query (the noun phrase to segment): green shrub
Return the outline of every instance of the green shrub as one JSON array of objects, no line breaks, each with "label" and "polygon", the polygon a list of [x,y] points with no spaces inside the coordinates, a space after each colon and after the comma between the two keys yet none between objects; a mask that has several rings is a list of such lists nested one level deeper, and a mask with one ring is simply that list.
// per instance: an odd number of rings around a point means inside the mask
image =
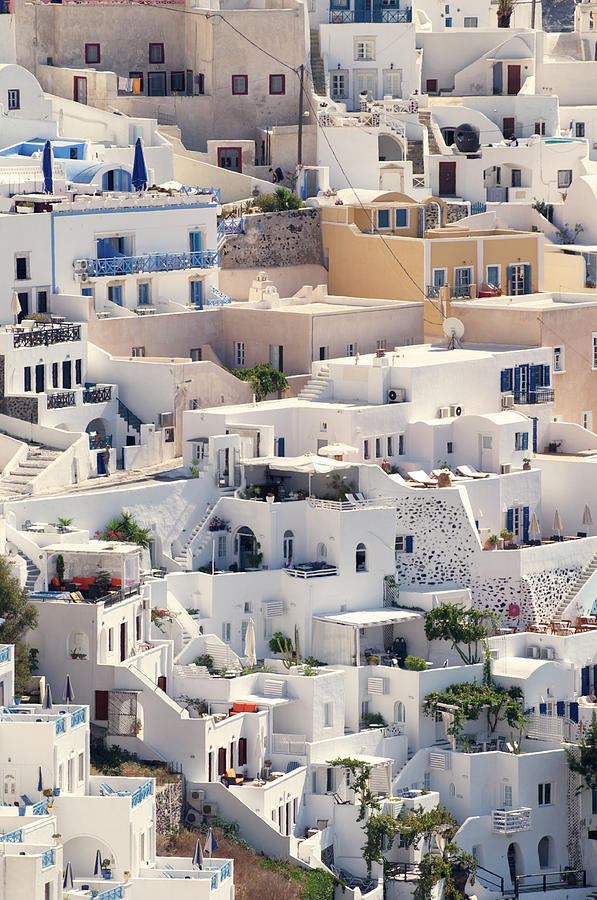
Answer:
[{"label": "green shrub", "polygon": [[425,660],[421,658],[416,656],[408,655],[404,661],[404,668],[409,670],[416,671],[422,671],[427,669],[427,664]]},{"label": "green shrub", "polygon": [[265,213],[272,212],[298,209],[303,206],[303,202],[296,194],[281,186],[276,188],[273,194],[264,193],[255,199],[254,204],[258,210]]}]

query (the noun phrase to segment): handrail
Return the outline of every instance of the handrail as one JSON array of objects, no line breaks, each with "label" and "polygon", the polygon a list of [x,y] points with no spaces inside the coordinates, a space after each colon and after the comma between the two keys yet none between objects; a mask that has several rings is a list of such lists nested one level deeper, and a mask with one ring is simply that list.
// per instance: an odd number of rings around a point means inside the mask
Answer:
[{"label": "handrail", "polygon": [[[569,869],[552,872],[527,874],[514,877],[514,893],[516,898],[521,893],[535,892],[541,889],[544,893],[550,890],[557,890],[562,888],[562,884],[568,887],[586,887],[586,870],[582,869]],[[523,884],[524,880],[532,878],[539,879],[539,881],[528,885]],[[551,878],[557,878],[557,881],[547,881]],[[582,883],[578,884],[578,877],[579,875]]]},{"label": "handrail", "polygon": [[133,792],[131,796],[131,803],[132,809],[138,805],[145,799],[153,794],[153,779],[148,779],[147,781]]},{"label": "handrail", "polygon": [[496,873],[484,867],[477,863],[476,868],[476,876],[479,877],[479,880],[484,879],[486,882],[491,880],[483,875],[479,876],[479,872],[485,873],[491,877],[496,887],[500,886],[499,887],[500,892],[503,893],[504,889],[504,881],[503,877]]},{"label": "handrail", "polygon": [[81,340],[81,330],[80,325],[69,325],[67,326],[51,326],[44,328],[35,328],[31,330],[13,334],[13,348],[16,349],[23,347],[47,346],[59,343]]},{"label": "handrail", "polygon": [[88,274],[92,276],[112,276],[122,274],[134,274],[148,272],[170,271],[193,268],[203,268],[219,266],[220,260],[220,250],[203,250],[201,251],[186,251],[171,253],[152,253],[135,256],[121,256],[102,258],[88,258],[86,262]]}]

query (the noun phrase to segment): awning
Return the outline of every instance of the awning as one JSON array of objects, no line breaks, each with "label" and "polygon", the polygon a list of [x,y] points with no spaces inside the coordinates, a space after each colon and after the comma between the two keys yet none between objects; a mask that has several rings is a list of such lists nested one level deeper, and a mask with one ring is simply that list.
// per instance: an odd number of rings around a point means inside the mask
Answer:
[{"label": "awning", "polygon": [[356,627],[370,627],[388,625],[421,619],[425,613],[411,610],[393,608],[388,608],[348,612],[324,616],[313,616],[314,619],[327,623]]}]

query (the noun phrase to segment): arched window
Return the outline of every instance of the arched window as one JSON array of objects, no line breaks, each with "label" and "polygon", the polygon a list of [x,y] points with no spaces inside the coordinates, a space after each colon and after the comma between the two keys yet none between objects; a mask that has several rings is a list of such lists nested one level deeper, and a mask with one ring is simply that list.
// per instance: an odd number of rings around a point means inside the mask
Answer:
[{"label": "arched window", "polygon": [[326,559],[327,555],[327,548],[324,542],[320,542],[317,546],[317,559],[318,561]]},{"label": "arched window", "polygon": [[450,782],[449,787],[449,795],[450,799],[455,797],[455,784]]},{"label": "arched window", "polygon": [[365,544],[359,543],[356,548],[355,559],[355,566],[357,572],[363,572],[367,571],[367,553]]},{"label": "arched window", "polygon": [[548,868],[551,864],[551,851],[552,839],[548,836],[544,836],[538,843],[538,852],[539,868]]},{"label": "arched window", "polygon": [[287,566],[293,559],[294,557],[294,533],[290,530],[286,530],[284,534],[283,543],[283,551],[284,559]]},{"label": "arched window", "polygon": [[403,701],[396,701],[394,705],[394,723],[405,723],[405,707]]}]

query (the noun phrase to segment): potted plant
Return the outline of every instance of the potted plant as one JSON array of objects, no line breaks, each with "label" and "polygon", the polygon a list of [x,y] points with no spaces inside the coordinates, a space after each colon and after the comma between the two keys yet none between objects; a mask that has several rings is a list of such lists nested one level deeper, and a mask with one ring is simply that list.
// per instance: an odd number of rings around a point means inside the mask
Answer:
[{"label": "potted plant", "polygon": [[128,883],[130,878],[130,871],[128,870],[124,870],[123,875],[124,875],[125,883]]},{"label": "potted plant", "polygon": [[105,858],[107,859],[102,860],[102,874],[104,879],[108,880],[112,878],[112,872],[111,868],[112,860],[109,858]]},{"label": "potted plant", "polygon": [[15,693],[14,698],[14,705],[20,705],[21,703],[21,695]]},{"label": "potted plant", "polygon": [[61,833],[55,833],[51,835],[54,840],[56,845],[58,845],[60,843],[61,837],[62,836]]},{"label": "potted plant", "polygon": [[438,476],[437,483],[438,487],[447,487],[451,486],[451,482],[450,471],[448,463],[444,461],[439,464],[440,472]]},{"label": "potted plant", "polygon": [[369,665],[373,666],[375,665],[379,665],[380,661],[380,657],[375,655],[371,655],[368,659],[368,661]]},{"label": "potted plant", "polygon": [[495,534],[491,534],[485,543],[484,549],[489,550],[495,550],[499,542],[499,537]]},{"label": "potted plant", "polygon": [[269,779],[271,771],[271,764],[272,766],[271,760],[267,759],[264,762],[264,777],[266,780]]},{"label": "potted plant", "polygon": [[261,551],[261,544],[257,541],[255,544],[253,552],[247,554],[247,559],[249,563],[250,568],[257,569],[259,568],[262,562],[263,557],[263,553]]},{"label": "potted plant", "polygon": [[527,457],[526,457],[524,458],[523,459],[523,471],[527,471],[531,469],[531,459]]},{"label": "potted plant", "polygon": [[500,538],[506,543],[504,544],[511,545],[515,534],[506,528],[501,530],[500,534]]},{"label": "potted plant", "polygon": [[141,719],[138,718],[136,721],[136,733],[138,736],[142,728],[142,723]]},{"label": "potted plant", "polygon": [[63,554],[58,554],[56,561],[56,570],[57,578],[62,586],[64,579],[65,566]]},{"label": "potted plant", "polygon": [[96,584],[101,593],[102,594],[106,594],[109,590],[111,586],[112,581],[112,577],[108,571],[104,570],[99,570],[96,575]]},{"label": "potted plant", "polygon": [[270,504],[273,504],[275,500],[275,494],[270,492],[266,494],[266,502]]}]

